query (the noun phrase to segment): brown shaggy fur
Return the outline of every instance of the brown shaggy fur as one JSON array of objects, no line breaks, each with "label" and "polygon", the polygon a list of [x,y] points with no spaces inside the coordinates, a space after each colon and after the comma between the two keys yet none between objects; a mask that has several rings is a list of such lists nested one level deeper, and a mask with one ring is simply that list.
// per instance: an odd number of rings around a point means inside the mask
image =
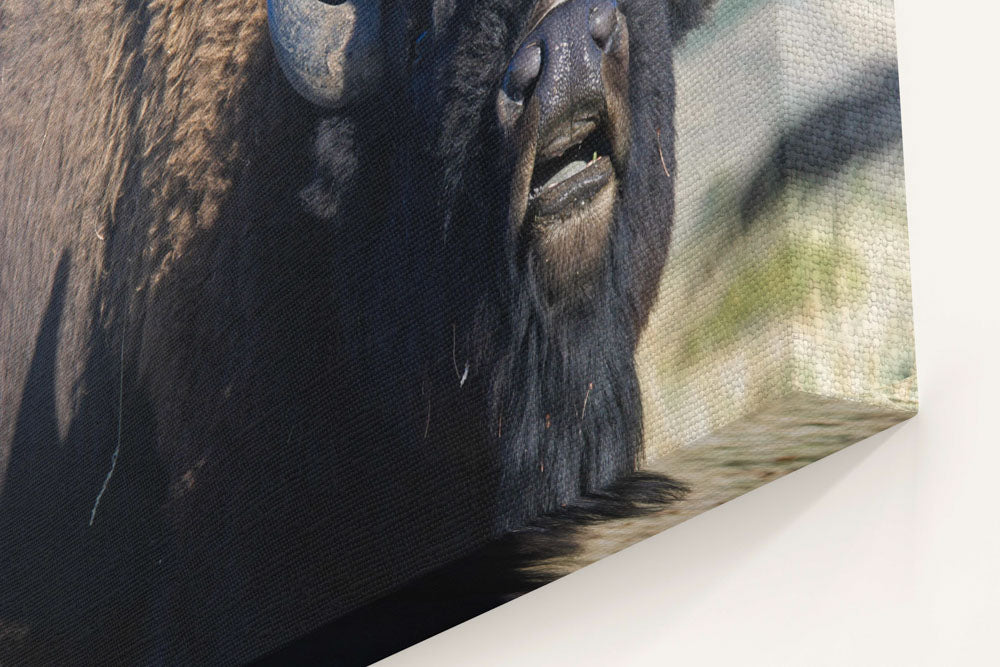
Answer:
[{"label": "brown shaggy fur", "polygon": [[[143,7],[138,3],[79,3],[68,0],[15,1],[4,3],[0,20],[0,232],[0,338],[12,353],[0,355],[0,372],[9,387],[22,386],[45,299],[49,293],[61,250],[68,250],[71,269],[68,312],[84,313],[101,280],[120,280],[123,267],[104,267],[105,245],[121,239],[146,237],[148,243],[128,250],[135,303],[102,303],[103,320],[111,321],[113,308],[148,313],[144,333],[158,339],[157,328],[175,318],[179,304],[156,304],[156,288],[197,231],[219,224],[222,203],[247,174],[248,158],[284,122],[285,110],[268,103],[281,79],[272,62],[267,44],[266,2],[258,0],[225,0],[213,3],[157,0]],[[89,327],[87,317],[64,317],[57,370],[57,410],[63,430],[82,387],[77,384]],[[0,473],[4,469],[19,396],[0,396]],[[15,262],[15,256],[38,258],[49,255],[49,261]],[[147,348],[141,356],[147,360],[159,350]],[[144,236],[126,232],[126,227],[145,230]]]},{"label": "brown shaggy fur", "polygon": [[[140,455],[160,457],[150,467],[171,481],[166,507],[134,505],[150,515],[164,509],[168,522],[189,525],[192,542],[218,532],[218,525],[189,524],[220,499],[205,494],[206,478],[225,470],[239,441],[192,437],[193,424],[227,422],[219,428],[238,434],[269,414],[267,391],[242,396],[232,387],[254,387],[254,370],[230,365],[220,369],[219,359],[244,360],[252,343],[255,285],[269,285],[276,261],[257,275],[247,247],[273,255],[281,253],[258,239],[275,227],[279,182],[287,182],[289,169],[302,171],[315,112],[292,92],[272,57],[264,0],[78,2],[74,0],[7,0],[0,7],[0,511],[37,511],[39,519],[21,520],[27,531],[40,521],[83,533],[47,544],[43,535],[31,547],[67,560],[113,557],[126,539],[113,534],[95,542],[103,518],[109,531],[123,530],[113,488],[103,500],[94,530],[87,532],[90,512],[110,461],[123,391],[125,442],[116,480],[155,494],[155,486],[127,470]],[[141,605],[161,604],[107,567],[107,581],[62,584],[40,565],[43,579],[22,584],[63,590],[67,606],[117,585],[138,607],[116,611],[121,618],[147,613]],[[17,661],[50,660],[69,649],[28,621]],[[7,591],[0,599],[8,608],[0,626],[46,616],[10,599]],[[178,543],[184,567],[200,573],[194,589],[218,576]],[[261,612],[284,603],[276,591],[286,583],[273,580],[271,594],[258,596]],[[32,496],[32,488],[66,489],[67,502]],[[60,456],[80,479],[61,480],[52,459]],[[52,376],[31,383],[39,363],[51,357]],[[230,258],[242,252],[241,269],[228,274],[205,267],[235,266]],[[155,433],[128,434],[132,422],[155,424]],[[21,422],[34,416],[54,421],[54,431]],[[180,386],[200,397],[195,407],[175,395]],[[247,636],[246,647],[273,644],[275,637]],[[22,447],[16,476],[18,427],[30,446]],[[292,231],[285,245],[315,241]],[[116,645],[123,651],[137,648],[124,634]],[[209,636],[213,619],[192,619]],[[301,616],[300,633],[318,620]],[[129,419],[139,409],[152,409],[152,416]],[[319,351],[304,349],[299,354],[321,359]],[[47,474],[57,481],[43,484],[36,477]],[[31,604],[49,594],[36,589]],[[121,662],[142,659],[126,652]],[[124,554],[122,563],[141,561]],[[171,443],[150,454],[156,443]],[[0,663],[7,656],[0,640]]]}]

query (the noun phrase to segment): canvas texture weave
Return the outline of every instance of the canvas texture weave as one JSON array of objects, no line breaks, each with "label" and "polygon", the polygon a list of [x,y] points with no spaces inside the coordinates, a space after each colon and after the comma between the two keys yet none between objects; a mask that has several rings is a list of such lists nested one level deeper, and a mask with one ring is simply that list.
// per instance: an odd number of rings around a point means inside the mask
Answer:
[{"label": "canvas texture weave", "polygon": [[368,664],[915,415],[918,404],[893,6],[891,0],[347,0],[142,1],[81,6],[61,0],[11,1],[0,7],[0,664]]}]

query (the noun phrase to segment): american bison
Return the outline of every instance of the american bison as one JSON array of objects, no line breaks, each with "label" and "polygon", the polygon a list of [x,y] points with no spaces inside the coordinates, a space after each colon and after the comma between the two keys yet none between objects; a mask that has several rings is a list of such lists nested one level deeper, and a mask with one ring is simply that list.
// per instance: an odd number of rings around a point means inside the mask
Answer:
[{"label": "american bison", "polygon": [[632,509],[676,491],[668,480],[642,475],[641,405],[632,355],[655,296],[670,237],[674,177],[672,48],[704,13],[704,0],[347,0],[219,0],[215,2],[12,0],[0,7],[0,653],[15,661],[226,663],[255,656],[526,526]]}]

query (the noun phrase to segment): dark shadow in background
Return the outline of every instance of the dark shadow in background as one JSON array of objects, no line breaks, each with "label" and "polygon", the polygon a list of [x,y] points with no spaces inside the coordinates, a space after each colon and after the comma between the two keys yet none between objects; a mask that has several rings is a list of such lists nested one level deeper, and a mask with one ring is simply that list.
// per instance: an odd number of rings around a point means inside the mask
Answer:
[{"label": "dark shadow in background", "polygon": [[740,211],[743,228],[748,229],[761,213],[775,203],[790,183],[797,181],[818,184],[831,180],[852,160],[858,157],[871,157],[891,145],[901,142],[901,130],[898,67],[893,65],[873,66],[848,85],[838,90],[795,125],[783,130],[774,143],[768,156],[754,174],[741,199]]}]

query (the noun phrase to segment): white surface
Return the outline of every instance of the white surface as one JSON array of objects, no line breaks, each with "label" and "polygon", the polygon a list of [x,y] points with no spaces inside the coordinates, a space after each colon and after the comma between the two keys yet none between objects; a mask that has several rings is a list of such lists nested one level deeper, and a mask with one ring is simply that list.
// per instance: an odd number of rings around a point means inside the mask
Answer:
[{"label": "white surface", "polygon": [[1000,474],[1000,228],[1000,102],[996,32],[1000,13],[993,3],[896,0],[921,413],[911,421],[854,446],[386,660],[392,666],[579,665],[1000,665]]}]

